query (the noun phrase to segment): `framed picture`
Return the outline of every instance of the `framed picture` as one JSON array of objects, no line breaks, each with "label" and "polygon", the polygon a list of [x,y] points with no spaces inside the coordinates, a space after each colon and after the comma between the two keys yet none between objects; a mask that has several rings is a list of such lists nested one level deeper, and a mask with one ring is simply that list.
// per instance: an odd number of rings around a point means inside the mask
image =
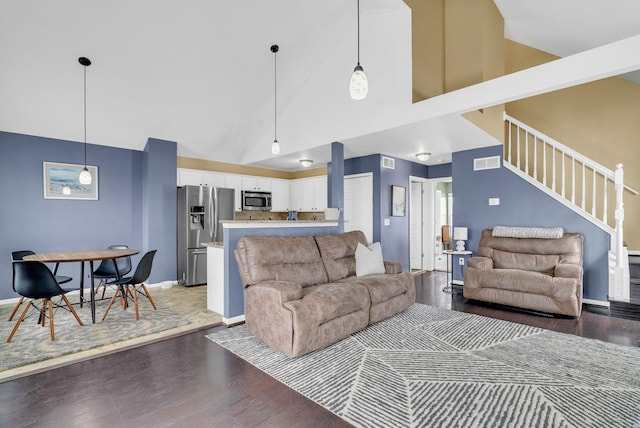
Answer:
[{"label": "framed picture", "polygon": [[48,162],[43,162],[44,199],[73,199],[98,200],[98,171],[96,166],[87,166],[92,178],[92,183],[87,185],[79,183],[79,175],[85,165]]},{"label": "framed picture", "polygon": [[391,216],[406,216],[406,187],[402,186],[392,185],[392,209]]}]

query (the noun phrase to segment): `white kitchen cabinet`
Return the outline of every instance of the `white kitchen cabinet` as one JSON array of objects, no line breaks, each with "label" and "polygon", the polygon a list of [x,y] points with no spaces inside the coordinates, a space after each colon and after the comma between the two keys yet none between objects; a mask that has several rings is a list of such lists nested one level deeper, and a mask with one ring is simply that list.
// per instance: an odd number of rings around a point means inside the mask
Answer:
[{"label": "white kitchen cabinet", "polygon": [[290,191],[290,181],[282,179],[271,179],[272,205],[272,211],[287,211],[291,208]]},{"label": "white kitchen cabinet", "polygon": [[177,185],[180,186],[190,185],[216,187],[225,187],[225,175],[220,173],[189,169],[183,169],[179,168],[177,171]]},{"label": "white kitchen cabinet", "polygon": [[314,202],[312,211],[323,211],[327,207],[328,193],[327,185],[328,181],[326,176],[321,176],[313,179],[314,187]]},{"label": "white kitchen cabinet", "polygon": [[241,195],[242,191],[242,176],[233,174],[227,174],[225,178],[225,187],[235,189],[235,203],[234,207],[235,211],[242,211],[242,199]]},{"label": "white kitchen cabinet", "polygon": [[268,191],[272,191],[272,180],[268,178],[264,178],[251,176],[242,176],[242,190]]},{"label": "white kitchen cabinet", "polygon": [[323,211],[327,205],[327,180],[326,176],[291,180],[291,208],[298,211]]}]

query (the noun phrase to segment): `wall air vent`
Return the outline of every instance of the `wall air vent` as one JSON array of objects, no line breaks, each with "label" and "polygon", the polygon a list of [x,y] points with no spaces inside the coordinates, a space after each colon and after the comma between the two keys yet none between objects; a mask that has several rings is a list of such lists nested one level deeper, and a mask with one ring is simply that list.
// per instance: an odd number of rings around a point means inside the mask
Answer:
[{"label": "wall air vent", "polygon": [[395,159],[383,156],[382,159],[382,167],[385,168],[391,169],[395,169]]},{"label": "wall air vent", "polygon": [[474,159],[474,171],[493,169],[497,169],[501,167],[500,160],[500,156],[494,156],[492,157],[478,158]]}]

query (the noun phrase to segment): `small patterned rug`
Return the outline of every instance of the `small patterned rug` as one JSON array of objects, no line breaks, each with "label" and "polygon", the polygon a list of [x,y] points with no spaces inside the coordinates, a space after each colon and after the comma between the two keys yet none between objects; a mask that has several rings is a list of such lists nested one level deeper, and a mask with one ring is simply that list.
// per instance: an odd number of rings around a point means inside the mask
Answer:
[{"label": "small patterned rug", "polygon": [[291,360],[269,347],[250,333],[245,325],[218,331],[207,337],[357,427],[640,427],[640,349],[612,344],[480,316],[415,304],[404,312],[375,324],[329,347]]},{"label": "small patterned rug", "polygon": [[[126,311],[115,302],[104,322],[101,320],[109,300],[98,301],[96,305],[96,324],[92,324],[89,305],[85,304],[81,309],[78,304],[73,305],[84,325],[80,326],[68,310],[59,309],[54,313],[55,341],[51,342],[48,321],[44,328],[37,324],[37,313],[24,320],[10,343],[5,342],[25,305],[23,304],[12,322],[7,321],[14,305],[6,305],[0,308],[0,372],[27,365],[112,344],[123,341],[167,330],[190,323],[189,319],[169,309],[163,298],[156,298],[156,295],[161,294],[159,289],[151,289],[151,293],[158,308],[155,312],[147,299],[141,298],[139,305],[140,320],[136,322],[134,306],[130,306]],[[69,295],[69,300],[73,303],[77,302],[78,296]]]}]

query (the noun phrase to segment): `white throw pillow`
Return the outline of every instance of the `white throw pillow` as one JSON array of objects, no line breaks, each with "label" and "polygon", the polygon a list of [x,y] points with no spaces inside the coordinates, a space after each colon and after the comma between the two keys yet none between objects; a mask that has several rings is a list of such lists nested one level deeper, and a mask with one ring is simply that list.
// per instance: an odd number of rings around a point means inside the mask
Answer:
[{"label": "white throw pillow", "polygon": [[356,277],[378,274],[384,274],[385,270],[380,242],[372,243],[369,247],[368,247],[360,243],[359,242],[355,252],[356,268]]}]

